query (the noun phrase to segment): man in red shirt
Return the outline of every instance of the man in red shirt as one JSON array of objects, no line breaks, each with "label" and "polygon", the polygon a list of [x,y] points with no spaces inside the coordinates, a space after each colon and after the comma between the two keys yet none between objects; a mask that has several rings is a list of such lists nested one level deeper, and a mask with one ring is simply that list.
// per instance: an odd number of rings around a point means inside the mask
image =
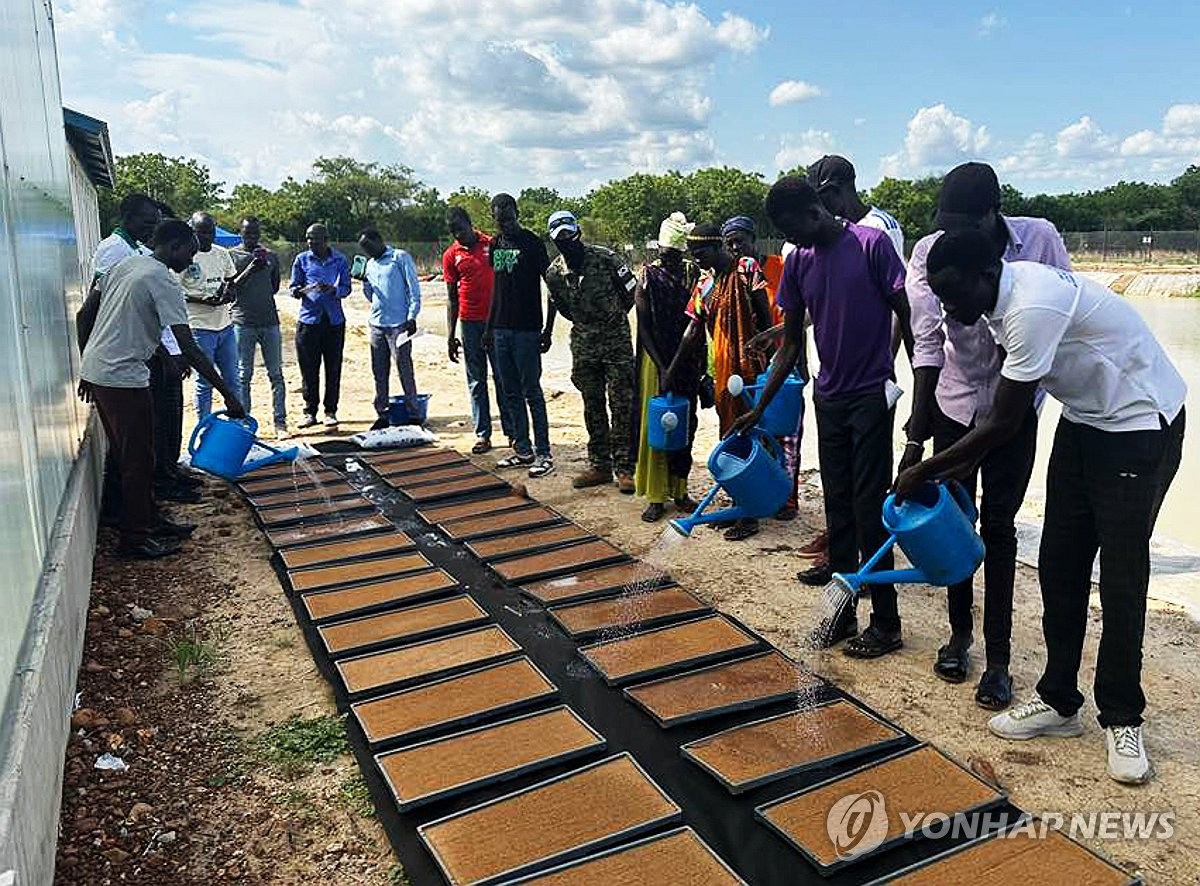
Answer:
[{"label": "man in red shirt", "polygon": [[[472,414],[477,440],[472,450],[473,454],[483,454],[491,449],[491,432],[492,428],[488,387],[488,367],[494,358],[483,347],[482,338],[489,314],[493,288],[493,273],[488,250],[491,239],[488,234],[475,230],[467,210],[456,206],[447,212],[447,224],[454,241],[443,254],[443,274],[448,294],[448,355],[451,362],[458,363],[460,348],[464,356],[467,381],[472,403]],[[499,376],[493,362],[491,367],[503,431],[512,444],[512,432]],[[457,337],[460,320],[462,329],[462,340]]]}]

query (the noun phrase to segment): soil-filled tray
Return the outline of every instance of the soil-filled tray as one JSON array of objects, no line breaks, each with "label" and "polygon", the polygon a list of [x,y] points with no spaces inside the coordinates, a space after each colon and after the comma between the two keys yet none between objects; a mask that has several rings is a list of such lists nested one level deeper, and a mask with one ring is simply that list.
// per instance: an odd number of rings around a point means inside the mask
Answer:
[{"label": "soil-filled tray", "polygon": [[759,707],[814,693],[823,685],[821,680],[777,651],[773,650],[763,654],[633,686],[625,690],[626,695],[665,728],[737,711]]},{"label": "soil-filled tray", "polygon": [[293,478],[302,481],[306,478],[332,476],[340,476],[340,472],[321,462],[309,460],[303,468],[299,462],[289,463],[267,466],[243,474],[235,481],[244,488],[251,484],[268,480],[289,479]]},{"label": "soil-filled tray", "polygon": [[938,856],[888,878],[886,883],[910,886],[1035,886],[1133,886],[1141,881],[1055,830],[1047,828],[1043,837],[1042,823],[1034,819],[1035,834],[1024,831],[981,839]]},{"label": "soil-filled tray", "polygon": [[266,530],[266,537],[273,547],[280,549],[316,543],[350,538],[384,529],[394,529],[392,523],[381,514],[376,513],[348,518],[340,521],[271,530]]},{"label": "soil-filled tray", "polygon": [[289,490],[255,495],[248,498],[249,505],[257,509],[271,508],[286,505],[308,504],[323,501],[336,501],[354,497],[360,495],[360,491],[347,482],[340,481],[300,490]]},{"label": "soil-filled tray", "polygon": [[704,768],[732,793],[736,794],[813,767],[828,765],[905,741],[904,733],[872,716],[851,702],[839,700],[780,715],[741,726],[683,745],[683,755]]},{"label": "soil-filled tray", "polygon": [[580,570],[587,567],[628,558],[624,552],[605,541],[595,540],[547,552],[521,557],[496,564],[491,567],[499,576],[510,582],[520,582],[551,575]]},{"label": "soil-filled tray", "polygon": [[485,472],[480,476],[423,485],[402,492],[414,502],[421,503],[495,490],[507,490],[512,488],[508,483],[492,474]]},{"label": "soil-filled tray", "polygon": [[[1003,795],[931,746],[923,745],[757,808],[756,813],[776,832],[820,869],[829,871],[885,850],[898,843],[921,835],[905,833],[905,816],[920,819],[932,810],[952,818],[982,811],[1004,801]],[[848,856],[833,842],[827,822],[835,804],[851,795],[861,796],[876,792],[885,811],[886,831],[879,834],[880,842],[873,849]]]},{"label": "soil-filled tray", "polygon": [[364,497],[359,496],[355,498],[332,502],[321,501],[300,505],[280,506],[257,511],[259,519],[265,527],[275,527],[295,522],[324,520],[354,513],[373,509],[374,505]]},{"label": "soil-filled tray", "polygon": [[344,479],[343,475],[330,469],[322,469],[313,475],[300,471],[293,475],[279,476],[271,478],[247,480],[239,484],[239,488],[247,497],[290,491],[310,490],[328,484],[340,482]]},{"label": "soil-filled tray", "polygon": [[410,457],[386,459],[382,458],[373,460],[368,463],[370,467],[381,474],[388,475],[398,475],[405,472],[423,470],[440,465],[466,463],[467,459],[458,452],[451,450],[441,450],[427,453],[419,457]]},{"label": "soil-filled tray", "polygon": [[452,629],[461,629],[476,626],[488,622],[488,614],[468,595],[460,595],[447,599],[344,621],[328,623],[317,629],[327,652],[332,656],[338,656],[387,643],[406,643]]},{"label": "soil-filled tray", "polygon": [[459,670],[490,663],[518,654],[522,649],[503,629],[495,625],[488,626],[433,640],[428,640],[380,652],[339,660],[336,666],[348,694],[354,696],[390,687],[406,685],[446,675]]},{"label": "soil-filled tray", "polygon": [[527,502],[529,506],[516,510],[509,510],[481,516],[474,516],[445,521],[437,524],[452,540],[467,541],[490,537],[517,530],[531,530],[553,525],[563,522],[564,518],[554,510]]},{"label": "soil-filled tray", "polygon": [[356,453],[355,458],[363,462],[370,464],[394,462],[412,459],[426,458],[433,454],[444,453],[451,453],[458,454],[455,450],[439,446],[426,444],[398,449],[377,450]]},{"label": "soil-filled tray", "polygon": [[436,524],[468,517],[476,517],[528,507],[537,503],[522,495],[510,494],[444,505],[433,505],[420,508],[417,512],[420,518],[431,524]]},{"label": "soil-filled tray", "polygon": [[563,525],[471,542],[466,547],[485,563],[530,552],[593,539],[597,537],[571,523]]},{"label": "soil-filled tray", "polygon": [[464,462],[456,465],[434,467],[419,471],[397,475],[389,474],[384,475],[384,480],[394,488],[404,491],[437,483],[483,476],[494,476],[473,464]]},{"label": "soil-filled tray", "polygon": [[284,550],[279,553],[285,568],[294,569],[317,566],[349,560],[382,556],[414,550],[416,546],[413,540],[405,532],[396,531],[322,544]]},{"label": "soil-filled tray", "polygon": [[352,705],[350,709],[368,741],[373,745],[400,739],[409,739],[454,726],[464,726],[491,716],[497,716],[554,697],[558,690],[528,658],[523,657]]},{"label": "soil-filled tray", "polygon": [[710,612],[709,607],[689,592],[679,587],[667,587],[640,593],[624,594],[614,597],[557,607],[550,610],[551,617],[574,639],[627,630],[635,626],[646,628]]},{"label": "soil-filled tray", "polygon": [[740,886],[745,884],[690,827],[683,827],[652,836],[556,867],[542,874],[536,874],[506,883],[505,886],[594,886],[598,884],[618,884],[622,886],[667,886],[671,884],[686,884],[690,886]]},{"label": "soil-filled tray", "polygon": [[289,571],[288,575],[294,591],[302,592],[372,580],[428,569],[432,564],[420,553],[412,552],[336,565],[316,567]]},{"label": "soil-filled tray", "polygon": [[639,679],[646,679],[672,669],[705,663],[740,652],[746,652],[758,647],[761,641],[719,613],[684,623],[656,629],[628,637],[581,648],[579,653],[613,686]]},{"label": "soil-filled tray", "polygon": [[581,755],[604,750],[605,740],[567,707],[561,706],[375,756],[400,810],[404,810],[567,761]]},{"label": "soil-filled tray", "polygon": [[682,810],[647,776],[629,754],[621,754],[419,827],[417,831],[451,884],[479,886],[532,871],[567,856],[605,847],[679,818]]},{"label": "soil-filled tray", "polygon": [[520,588],[521,592],[544,605],[577,601],[611,595],[618,592],[636,593],[652,589],[670,582],[666,574],[647,564],[635,561],[581,571],[560,577],[527,584]]},{"label": "soil-filled tray", "polygon": [[386,580],[366,583],[342,589],[301,594],[301,602],[310,619],[316,622],[379,610],[436,596],[459,587],[458,582],[442,569],[433,569],[428,571]]}]

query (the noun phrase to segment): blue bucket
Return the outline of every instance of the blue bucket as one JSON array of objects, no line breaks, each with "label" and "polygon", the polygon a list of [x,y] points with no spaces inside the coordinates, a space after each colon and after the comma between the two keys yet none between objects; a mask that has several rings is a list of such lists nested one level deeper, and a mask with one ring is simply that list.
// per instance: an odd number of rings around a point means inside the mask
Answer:
[{"label": "blue bucket", "polygon": [[664,452],[680,451],[687,447],[690,414],[688,401],[684,398],[668,392],[650,399],[647,411],[647,442],[651,449]]},{"label": "blue bucket", "polygon": [[428,402],[431,396],[430,394],[419,394],[411,398],[404,395],[390,397],[388,416],[389,423],[393,426],[410,425],[424,425],[427,419]]}]

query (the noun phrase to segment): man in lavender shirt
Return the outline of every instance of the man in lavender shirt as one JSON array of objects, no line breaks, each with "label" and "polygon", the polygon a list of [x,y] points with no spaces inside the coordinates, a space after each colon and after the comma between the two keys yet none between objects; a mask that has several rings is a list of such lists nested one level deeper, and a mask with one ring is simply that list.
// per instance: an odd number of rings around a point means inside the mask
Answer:
[{"label": "man in lavender shirt", "polygon": [[[995,172],[984,163],[966,163],[950,171],[942,182],[935,225],[940,231],[917,242],[911,257],[906,285],[915,341],[913,410],[900,472],[921,461],[925,442],[932,436],[935,454],[954,445],[990,413],[1004,357],[984,321],[965,326],[944,316],[941,305],[930,287],[926,272],[926,257],[942,231],[982,230],[993,241],[997,255],[1008,261],[1032,261],[1070,270],[1070,260],[1055,225],[1043,219],[1004,216],[1000,212],[1000,188]],[[1012,683],[1009,671],[1014,578],[1017,549],[1015,519],[1027,489],[1034,462],[1038,413],[1031,407],[1019,431],[1003,445],[991,451],[965,483],[974,496],[977,474],[982,477],[981,532],[987,549],[984,564],[984,630],[987,664],[976,691],[977,705],[999,711],[1011,703]],[[951,638],[939,651],[933,672],[947,682],[962,683],[968,675],[973,634],[973,579],[949,588],[948,603]]]},{"label": "man in lavender shirt", "polygon": [[[885,232],[835,218],[822,204],[815,189],[804,178],[783,178],[770,189],[765,208],[773,223],[797,248],[786,259],[776,302],[785,315],[785,339],[768,382],[754,409],[734,424],[736,430],[755,426],[800,353],[806,313],[811,315],[820,366],[814,396],[831,570],[844,573],[853,572],[888,539],[880,514],[891,481],[892,451],[894,364],[890,345],[893,313],[900,319],[902,334],[911,354],[912,340],[904,288],[905,268]],[[826,647],[848,637],[845,654],[860,658],[877,658],[902,647],[896,591],[893,584],[873,585],[871,624],[858,636],[854,609],[847,608],[835,620],[821,626],[811,640]],[[881,568],[890,568],[890,554],[880,561]]]}]

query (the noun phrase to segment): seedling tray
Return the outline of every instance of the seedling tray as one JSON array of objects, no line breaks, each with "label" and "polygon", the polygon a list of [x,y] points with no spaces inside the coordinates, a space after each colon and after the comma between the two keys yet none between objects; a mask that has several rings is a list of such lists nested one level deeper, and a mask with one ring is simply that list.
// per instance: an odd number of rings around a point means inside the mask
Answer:
[{"label": "seedling tray", "polygon": [[345,481],[299,490],[287,490],[255,495],[248,497],[248,504],[257,509],[262,509],[290,505],[308,504],[324,501],[338,501],[356,497],[360,494],[358,490]]},{"label": "seedling tray", "polygon": [[531,530],[564,522],[564,517],[548,507],[533,506],[527,502],[531,506],[480,516],[475,516],[440,522],[439,526],[452,540],[467,541],[485,538],[519,530]]},{"label": "seedling tray", "polygon": [[375,580],[430,568],[432,564],[420,553],[411,552],[335,565],[314,567],[289,571],[288,575],[294,591],[303,592],[340,586],[370,580]]},{"label": "seedling tray", "polygon": [[419,471],[440,465],[458,464],[467,463],[467,459],[458,452],[451,450],[442,450],[425,453],[421,456],[383,458],[371,460],[368,464],[372,469],[383,475],[399,474],[410,471]]},{"label": "seedling tray", "polygon": [[635,627],[642,630],[711,612],[710,608],[689,592],[679,587],[666,587],[639,593],[633,593],[587,602],[556,607],[550,610],[550,616],[568,635],[577,640],[611,632],[628,631]]},{"label": "seedling tray", "polygon": [[533,506],[538,504],[529,498],[514,494],[497,496],[482,497],[452,504],[432,505],[418,509],[417,513],[419,517],[428,523],[435,525],[452,520],[468,517],[476,517]]},{"label": "seedling tray", "polygon": [[686,884],[690,886],[740,886],[746,885],[690,827],[681,827],[592,855],[577,861],[557,866],[541,874],[532,875],[508,882],[504,886],[596,886],[600,884],[620,884],[624,886],[667,886],[671,884]]},{"label": "seedling tray", "polygon": [[479,476],[428,484],[402,491],[410,499],[418,504],[497,490],[506,490],[511,489],[508,483],[489,473],[483,472]]},{"label": "seedling tray", "polygon": [[511,779],[605,749],[606,741],[565,705],[389,752],[378,754],[374,757],[399,809],[404,811]]},{"label": "seedling tray", "polygon": [[679,818],[681,811],[628,754],[620,754],[522,790],[421,826],[417,831],[450,883],[458,886],[485,886],[634,837]]},{"label": "seedling tray", "polygon": [[317,622],[371,612],[436,596],[459,587],[458,581],[441,569],[432,569],[425,572],[379,581],[369,582],[341,589],[307,593],[300,596],[301,604],[311,620]]},{"label": "seedling tray", "polygon": [[367,741],[372,745],[427,736],[441,730],[469,725],[487,717],[499,716],[554,697],[558,690],[528,658],[523,657],[351,705],[351,710]]},{"label": "seedling tray", "polygon": [[432,466],[421,470],[403,473],[398,475],[390,473],[382,475],[384,479],[391,487],[404,491],[436,483],[482,476],[495,476],[470,463],[464,462],[459,464],[440,466]]},{"label": "seedling tray", "polygon": [[455,450],[431,444],[421,444],[416,446],[397,449],[379,449],[355,453],[354,458],[369,464],[426,458],[435,453],[449,453],[458,454]]},{"label": "seedling tray", "polygon": [[589,567],[627,559],[628,555],[607,542],[600,540],[595,540],[547,552],[530,555],[496,564],[491,567],[501,578],[514,583],[576,571]]},{"label": "seedling tray", "polygon": [[286,569],[299,569],[365,558],[378,557],[415,550],[416,544],[405,532],[395,531],[346,540],[284,550],[279,555]]},{"label": "seedling tray", "polygon": [[310,481],[314,476],[323,480],[327,477],[339,478],[341,473],[324,463],[309,461],[307,471],[296,463],[289,463],[265,467],[242,474],[236,482],[243,489],[265,481],[286,480],[295,480],[301,482]]},{"label": "seedling tray", "polygon": [[814,767],[829,766],[861,755],[904,743],[908,740],[904,733],[847,701],[841,699],[747,724],[683,745],[684,756],[704,769],[732,793],[737,794]]},{"label": "seedling tray", "polygon": [[795,699],[798,695],[815,693],[824,682],[779,652],[772,651],[629,687],[624,694],[665,729],[713,717]]},{"label": "seedling tray", "polygon": [[277,549],[308,545],[318,542],[346,539],[381,530],[394,528],[391,522],[381,514],[376,513],[347,519],[342,521],[315,524],[279,529],[267,529],[266,534],[269,543]]},{"label": "seedling tray", "polygon": [[582,647],[579,652],[604,678],[611,685],[618,685],[641,679],[647,679],[674,670],[706,663],[759,647],[760,640],[722,615],[716,614],[691,621],[652,630],[626,638]]},{"label": "seedling tray", "polygon": [[319,627],[317,632],[328,654],[335,657],[388,644],[407,643],[456,629],[463,629],[480,625],[488,621],[488,614],[468,595],[460,595],[446,599],[378,614],[329,623]]},{"label": "seedling tray", "polygon": [[[984,782],[931,746],[921,745],[880,761],[756,808],[756,814],[776,833],[822,871],[829,872],[887,850],[921,835],[905,833],[903,813],[914,815],[935,812],[951,817],[978,813],[1003,803],[1005,799],[1002,793]],[[859,854],[848,854],[834,844],[827,821],[834,804],[850,795],[869,795],[873,791],[881,797],[887,828],[878,845]]]},{"label": "seedling tray", "polygon": [[633,561],[605,567],[582,570],[563,576],[529,583],[519,589],[523,594],[544,605],[581,601],[609,596],[623,591],[632,593],[655,588],[670,583],[669,577],[659,570],[639,561]]},{"label": "seedling tray", "polygon": [[343,523],[345,515],[374,509],[374,505],[361,495],[356,498],[333,502],[320,501],[301,505],[280,506],[258,510],[258,516],[264,527],[271,528],[304,521],[319,522],[336,519]]},{"label": "seedling tray", "polygon": [[348,695],[355,697],[389,688],[406,686],[430,680],[518,655],[522,648],[502,629],[494,624],[441,638],[415,643],[379,652],[339,660],[334,663]]},{"label": "seedling tray", "polygon": [[1016,883],[1027,886],[1134,886],[1143,882],[1055,830],[1047,829],[1043,838],[1040,821],[1033,819],[1036,836],[1015,829],[976,840],[903,870],[885,880],[876,881],[870,886],[881,886],[885,882],[902,886],[1006,886]]},{"label": "seedling tray", "polygon": [[569,523],[544,529],[523,532],[467,543],[468,549],[480,559],[488,563],[536,551],[548,550],[588,540],[595,540],[596,537],[575,525]]}]

